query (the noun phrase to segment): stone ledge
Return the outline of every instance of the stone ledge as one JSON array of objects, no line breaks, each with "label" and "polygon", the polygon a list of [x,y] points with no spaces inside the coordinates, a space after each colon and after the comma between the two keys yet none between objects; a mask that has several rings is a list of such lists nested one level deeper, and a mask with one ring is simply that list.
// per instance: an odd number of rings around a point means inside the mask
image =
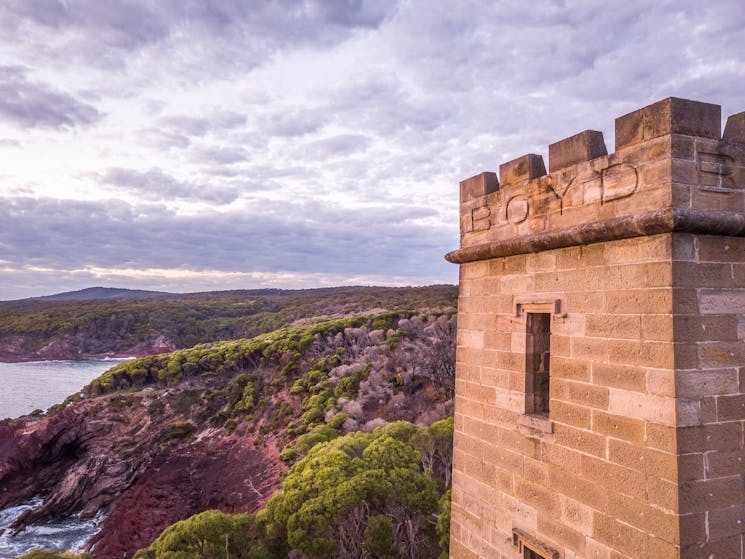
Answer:
[{"label": "stone ledge", "polygon": [[554,423],[546,415],[530,414],[518,414],[518,426],[528,428],[533,435],[538,434],[552,434],[554,431]]},{"label": "stone ledge", "polygon": [[558,230],[528,235],[512,239],[489,242],[456,250],[445,255],[445,259],[452,263],[459,264],[500,257],[516,255],[642,236],[676,232],[731,236],[745,236],[745,214],[719,211],[672,208],[667,208],[629,217],[624,217],[574,226]]}]

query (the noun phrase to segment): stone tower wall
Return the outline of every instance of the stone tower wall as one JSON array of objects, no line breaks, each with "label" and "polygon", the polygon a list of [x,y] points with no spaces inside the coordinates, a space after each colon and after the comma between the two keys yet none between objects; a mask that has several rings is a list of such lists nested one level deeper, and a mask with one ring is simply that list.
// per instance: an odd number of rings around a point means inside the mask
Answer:
[{"label": "stone tower wall", "polygon": [[[530,154],[500,166],[500,174],[485,173],[461,182],[461,248],[446,257],[461,265],[457,364],[451,553],[453,557],[518,558],[529,548],[548,557],[572,558],[742,557],[745,510],[743,424],[745,417],[745,216],[745,112],[730,117],[721,140],[719,106],[671,98],[616,119],[616,153],[607,154],[601,133],[588,130],[550,146],[548,174],[540,156]],[[531,398],[536,357],[526,324],[531,314],[550,315],[549,414],[535,413]]]}]

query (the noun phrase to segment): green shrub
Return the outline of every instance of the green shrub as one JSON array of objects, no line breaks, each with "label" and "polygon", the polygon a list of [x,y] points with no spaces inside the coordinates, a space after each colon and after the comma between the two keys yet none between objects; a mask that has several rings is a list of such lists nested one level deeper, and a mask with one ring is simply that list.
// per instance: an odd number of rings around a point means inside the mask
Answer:
[{"label": "green shrub", "polygon": [[195,432],[195,426],[191,422],[187,421],[185,422],[175,423],[169,426],[166,432],[166,437],[169,439],[176,439],[183,438],[187,437],[191,435]]},{"label": "green shrub", "polygon": [[370,518],[364,533],[363,549],[373,556],[383,559],[391,559],[398,556],[398,545],[396,540],[395,531],[392,521],[387,517],[383,515],[375,515]]}]

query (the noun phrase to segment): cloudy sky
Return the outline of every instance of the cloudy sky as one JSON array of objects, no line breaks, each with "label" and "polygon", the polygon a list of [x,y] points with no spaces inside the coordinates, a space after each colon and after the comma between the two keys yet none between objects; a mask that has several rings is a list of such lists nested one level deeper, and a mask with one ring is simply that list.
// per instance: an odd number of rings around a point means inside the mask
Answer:
[{"label": "cloudy sky", "polygon": [[724,116],[745,110],[745,9],[741,0],[595,1],[278,0],[2,0],[0,18],[0,299],[12,299],[100,285],[182,291],[262,287],[305,287],[358,284],[399,285],[457,282],[457,267],[444,262],[442,254],[458,246],[457,181],[527,152],[547,154],[547,144],[587,128],[603,130],[609,149],[613,149],[613,118],[667,96],[678,96],[722,104]]}]

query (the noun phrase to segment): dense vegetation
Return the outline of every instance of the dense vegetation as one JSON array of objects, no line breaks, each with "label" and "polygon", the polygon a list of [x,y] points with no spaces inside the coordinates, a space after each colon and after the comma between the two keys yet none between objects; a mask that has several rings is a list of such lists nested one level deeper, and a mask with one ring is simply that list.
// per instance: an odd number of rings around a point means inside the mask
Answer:
[{"label": "dense vegetation", "polygon": [[36,550],[20,557],[19,559],[93,559],[90,554],[84,553],[79,555],[68,552],[61,552],[45,550]]},{"label": "dense vegetation", "polygon": [[[84,391],[84,395],[75,395],[50,411],[57,412],[78,399],[110,393],[120,394],[108,405],[131,406],[140,401],[137,393],[147,387],[179,386],[178,399],[172,406],[189,410],[189,421],[171,424],[168,432],[170,438],[186,437],[202,425],[224,427],[231,431],[242,423],[262,434],[285,432],[287,444],[281,455],[284,460],[292,461],[304,455],[313,445],[365,426],[371,429],[388,421],[405,419],[428,423],[450,414],[454,385],[454,349],[455,323],[454,310],[418,314],[412,311],[390,312],[324,320],[280,329],[254,338],[198,345],[192,348],[122,362],[93,381]],[[190,379],[198,381],[205,389],[188,389]],[[170,396],[165,396],[162,402],[152,401],[151,407],[163,406]]]},{"label": "dense vegetation", "polygon": [[207,558],[266,559],[287,557],[292,550],[313,558],[403,557],[407,558],[447,556],[449,521],[449,500],[448,483],[451,464],[453,422],[450,418],[422,428],[403,421],[391,423],[370,433],[356,432],[313,446],[305,457],[291,468],[279,491],[258,514],[229,515],[218,511],[206,511],[170,526],[148,548],[137,553],[134,559]]},{"label": "dense vegetation", "polygon": [[323,316],[338,316],[359,313],[376,307],[389,310],[402,309],[441,308],[455,303],[456,286],[432,286],[418,288],[391,288],[359,287],[307,290],[249,290],[146,297],[80,301],[25,300],[0,302],[0,356],[29,355],[51,346],[60,346],[72,356],[95,355],[145,351],[159,340],[179,349],[200,343],[250,337],[288,325],[299,319]]},{"label": "dense vegetation", "polygon": [[[191,348],[125,361],[103,374],[78,394],[50,409],[46,416],[75,416],[95,418],[110,417],[121,425],[131,424],[141,449],[136,454],[166,464],[170,456],[184,457],[200,448],[274,448],[272,461],[287,472],[280,490],[281,474],[254,508],[244,508],[234,502],[226,510],[254,512],[232,515],[202,506],[170,519],[173,523],[148,547],[137,552],[138,559],[326,557],[344,558],[437,557],[448,548],[456,319],[454,288],[437,287],[395,290],[360,289],[346,299],[313,292],[300,308],[282,307],[272,315],[282,326],[249,338],[202,343]],[[104,505],[115,499],[110,480],[106,480],[105,495],[96,497]],[[121,473],[122,487],[130,487],[137,473]],[[139,473],[151,467],[144,460],[136,466]],[[250,472],[251,463],[230,465]],[[84,447],[94,449],[86,432]],[[115,468],[131,462],[125,455]],[[236,479],[257,479],[252,472]],[[82,453],[79,464],[90,464]],[[58,559],[53,555],[30,559]]]}]

